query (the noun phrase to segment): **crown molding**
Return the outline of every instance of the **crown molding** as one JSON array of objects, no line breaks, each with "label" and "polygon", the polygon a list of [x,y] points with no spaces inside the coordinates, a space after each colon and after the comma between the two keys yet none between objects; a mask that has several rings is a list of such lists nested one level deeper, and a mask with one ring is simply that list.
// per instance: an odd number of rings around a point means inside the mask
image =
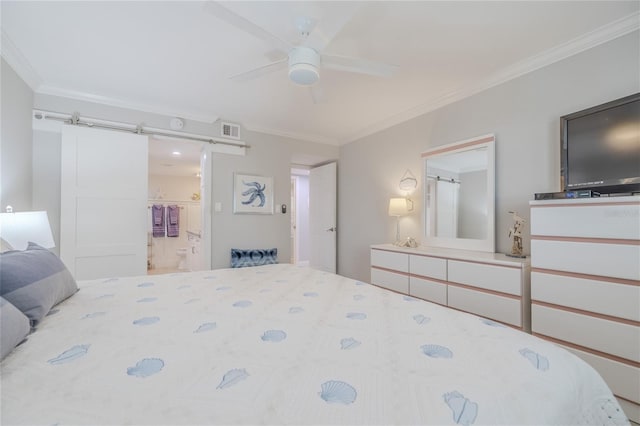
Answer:
[{"label": "crown molding", "polygon": [[34,92],[39,88],[42,83],[42,79],[41,78],[26,58],[13,42],[4,29],[1,29],[0,38],[0,54],[11,67],[18,75]]},{"label": "crown molding", "polygon": [[460,88],[428,102],[406,110],[365,128],[340,141],[340,145],[346,144],[381,131],[419,116],[430,112],[483,91],[562,60],[640,29],[640,12],[635,12],[629,15],[576,38],[506,67],[478,83]]},{"label": "crown molding", "polygon": [[287,131],[269,128],[253,124],[244,124],[243,126],[248,130],[255,132],[293,139],[337,146],[339,145],[339,141],[335,139],[312,134],[288,132]]},{"label": "crown molding", "polygon": [[56,96],[83,101],[127,109],[162,115],[172,117],[179,117],[191,120],[212,124],[218,120],[218,116],[197,111],[179,111],[161,106],[152,105],[121,99],[88,93],[70,90],[47,85],[42,85],[35,93],[46,95]]},{"label": "crown molding", "polygon": [[172,109],[160,107],[119,99],[65,89],[48,85],[44,85],[42,79],[5,31],[2,29],[0,33],[1,40],[0,49],[0,54],[13,69],[35,93],[40,94],[64,97],[67,98],[135,110],[167,116],[178,117],[206,123],[213,123],[218,120],[218,116],[195,111],[176,111]]},{"label": "crown molding", "polygon": [[[66,89],[49,85],[43,85],[43,81],[26,58],[16,46],[6,32],[2,28],[1,35],[0,54],[15,71],[35,93],[72,99],[115,107],[174,117],[178,117],[211,124],[219,120],[219,116],[193,111],[177,111],[170,108],[161,107],[120,99]],[[338,140],[317,135],[291,132],[264,127],[257,125],[243,125],[247,130],[282,137],[319,143],[339,146]],[[42,130],[40,124],[36,123],[36,127]]]}]

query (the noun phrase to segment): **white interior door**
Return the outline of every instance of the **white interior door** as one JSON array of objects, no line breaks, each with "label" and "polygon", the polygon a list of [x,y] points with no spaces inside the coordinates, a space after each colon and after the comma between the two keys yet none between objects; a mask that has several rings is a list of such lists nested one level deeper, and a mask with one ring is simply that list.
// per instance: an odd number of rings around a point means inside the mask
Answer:
[{"label": "white interior door", "polygon": [[330,163],[326,165],[311,169],[309,176],[309,216],[310,238],[310,267],[334,273],[336,272],[336,238],[337,234],[336,223],[336,212],[337,172],[336,163]]},{"label": "white interior door", "polygon": [[145,275],[146,269],[148,166],[148,137],[135,134],[63,125],[62,130],[61,173],[61,220],[60,257],[76,279],[91,279],[118,276]]}]

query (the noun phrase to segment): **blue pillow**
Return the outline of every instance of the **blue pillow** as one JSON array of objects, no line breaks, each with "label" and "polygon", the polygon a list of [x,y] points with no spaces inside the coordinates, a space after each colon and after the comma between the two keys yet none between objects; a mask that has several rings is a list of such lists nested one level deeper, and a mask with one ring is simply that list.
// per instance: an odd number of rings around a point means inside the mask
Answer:
[{"label": "blue pillow", "polygon": [[0,296],[0,359],[4,359],[14,348],[24,340],[31,330],[29,320],[21,311],[5,299]]},{"label": "blue pillow", "polygon": [[22,251],[11,251],[0,254],[0,295],[10,302],[28,317],[32,327],[36,326],[41,319],[49,312],[52,307],[75,293],[78,289],[76,281],[58,257],[50,251],[30,242],[26,250]]},{"label": "blue pillow", "polygon": [[231,249],[231,267],[236,268],[258,266],[277,263],[277,248],[273,248],[269,249],[250,249],[246,250],[242,249]]}]

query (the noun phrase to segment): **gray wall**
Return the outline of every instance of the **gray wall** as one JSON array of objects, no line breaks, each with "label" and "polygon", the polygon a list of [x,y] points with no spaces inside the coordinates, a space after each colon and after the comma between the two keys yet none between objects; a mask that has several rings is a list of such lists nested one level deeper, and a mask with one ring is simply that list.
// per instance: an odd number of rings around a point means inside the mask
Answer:
[{"label": "gray wall", "polygon": [[15,211],[32,210],[32,136],[31,113],[34,95],[31,89],[2,58],[0,71],[1,77],[0,84],[1,102],[0,125],[1,129],[0,138],[0,208],[3,212],[7,205],[11,205]]},{"label": "gray wall", "polygon": [[[512,222],[508,210],[515,210],[529,221],[529,203],[535,192],[559,191],[559,120],[560,116],[640,91],[640,35],[637,31],[421,116],[341,147],[339,167],[339,231],[338,245],[340,274],[360,280],[369,280],[369,245],[394,241],[396,220],[387,216],[388,198],[402,194],[397,185],[407,167],[418,177],[422,174],[420,153],[433,147],[489,133],[496,134],[496,250],[503,253],[510,250],[508,229]],[[422,183],[414,196],[416,213],[401,220],[401,233],[422,240],[421,199]],[[525,252],[529,254],[530,236],[528,224],[524,234]]]},{"label": "gray wall", "polygon": [[[212,197],[214,202],[222,202],[223,212],[213,214],[212,231],[213,238],[212,255],[213,259],[212,268],[229,267],[231,248],[278,248],[278,260],[283,263],[289,263],[291,256],[290,232],[291,216],[291,162],[305,147],[310,154],[315,150],[321,150],[326,155],[337,161],[339,148],[331,146],[305,143],[264,134],[246,133],[246,141],[251,147],[245,157],[221,154],[213,155],[213,177],[214,185]],[[258,215],[232,214],[233,188],[233,172],[274,176],[274,215]],[[281,204],[287,204],[287,213],[283,214],[280,209]]]},{"label": "gray wall", "polygon": [[[253,132],[242,129],[242,140],[251,146],[245,156],[213,153],[213,172],[212,201],[222,203],[222,212],[212,214],[212,268],[230,267],[230,248],[278,248],[278,258],[280,262],[290,262],[290,207],[284,215],[277,207],[283,204],[290,205],[290,189],[291,163],[320,162],[338,159],[339,147],[300,141]],[[49,211],[55,240],[59,242],[60,188],[60,133],[36,130],[33,136],[34,155],[33,164],[38,168],[33,172],[34,203]],[[66,113],[78,112],[82,116],[137,124],[142,123],[147,126],[168,129],[171,117],[52,96],[36,94],[33,108],[38,109]],[[232,210],[233,172],[273,176],[275,192],[274,197],[275,211],[274,215],[233,215]],[[220,136],[219,125],[185,120],[183,131],[214,136]],[[28,117],[32,116],[30,107]]]},{"label": "gray wall", "polygon": [[[290,203],[289,163],[314,164],[339,157],[338,168],[338,272],[363,281],[369,278],[369,244],[391,242],[395,236],[395,219],[387,215],[388,198],[404,195],[397,186],[407,168],[420,178],[422,173],[421,152],[432,147],[487,133],[496,134],[496,239],[498,251],[507,252],[510,247],[507,231],[512,222],[508,210],[516,210],[528,220],[529,214],[528,202],[535,192],[559,191],[559,116],[640,91],[640,39],[638,31],[424,115],[338,148],[245,131],[242,138],[253,146],[243,158],[220,154],[214,156],[213,201],[223,202],[223,212],[213,214],[213,267],[228,266],[228,249],[243,245],[278,247],[283,261],[289,258],[289,213],[270,216],[244,216],[231,214],[233,171],[275,176],[275,204]],[[2,60],[2,178],[1,207],[9,200],[17,209],[42,208],[48,210],[55,232],[59,227],[59,136],[46,132],[34,131],[31,145],[31,108],[70,113],[76,111],[86,116],[167,128],[170,117],[45,95],[35,95],[17,75]],[[422,238],[422,184],[411,196],[415,204],[414,214],[401,218],[401,235]],[[220,130],[214,125],[186,120],[184,131],[218,136]],[[525,252],[529,250],[528,226],[525,230]]]},{"label": "gray wall", "polygon": [[56,247],[50,250],[59,255],[60,239],[60,214],[61,192],[60,186],[61,148],[61,137],[59,133],[46,132],[33,130],[33,208],[37,210],[47,210],[49,219]]}]

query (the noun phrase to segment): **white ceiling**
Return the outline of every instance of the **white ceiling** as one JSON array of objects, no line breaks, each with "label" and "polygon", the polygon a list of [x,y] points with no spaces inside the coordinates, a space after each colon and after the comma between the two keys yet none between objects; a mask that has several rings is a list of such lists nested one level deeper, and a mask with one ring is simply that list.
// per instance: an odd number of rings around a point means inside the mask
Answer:
[{"label": "white ceiling", "polygon": [[308,16],[317,22],[315,30],[333,34],[323,53],[362,58],[399,66],[392,79],[339,71],[322,69],[319,89],[327,100],[314,105],[308,89],[289,82],[285,69],[243,82],[230,81],[229,77],[283,57],[268,43],[229,24],[210,12],[205,1],[44,1],[1,1],[2,55],[36,91],[210,122],[220,119],[240,123],[248,129],[303,139],[336,144],[344,143],[426,112],[444,104],[638,28],[640,1],[451,1],[405,2],[387,1],[365,2],[222,2],[223,6],[280,38],[294,44],[301,42],[294,25],[295,17]]}]

